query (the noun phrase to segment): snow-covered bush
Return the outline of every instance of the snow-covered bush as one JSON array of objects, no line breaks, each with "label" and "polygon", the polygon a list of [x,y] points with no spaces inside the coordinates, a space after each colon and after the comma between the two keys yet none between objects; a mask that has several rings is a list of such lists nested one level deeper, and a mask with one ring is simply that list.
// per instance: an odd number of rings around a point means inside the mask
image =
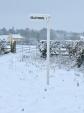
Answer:
[{"label": "snow-covered bush", "polygon": [[[59,54],[64,55],[68,55],[71,59],[71,57],[75,57],[76,58],[81,52],[84,48],[84,41],[76,40],[51,40],[50,43],[50,54],[52,55],[56,54],[54,55],[61,55]],[[45,40],[41,40],[39,44],[39,49],[42,55],[42,57],[46,56],[47,48],[47,41]]]},{"label": "snow-covered bush", "polygon": [[0,40],[0,54],[4,53],[4,52],[7,47],[7,42],[4,40]]},{"label": "snow-covered bush", "polygon": [[77,55],[77,60],[76,61],[78,69],[83,63],[84,61],[84,49],[82,49],[82,50],[78,56]]},{"label": "snow-covered bush", "polygon": [[46,41],[41,41],[39,44],[39,49],[41,53],[41,57],[46,57],[47,47]]}]

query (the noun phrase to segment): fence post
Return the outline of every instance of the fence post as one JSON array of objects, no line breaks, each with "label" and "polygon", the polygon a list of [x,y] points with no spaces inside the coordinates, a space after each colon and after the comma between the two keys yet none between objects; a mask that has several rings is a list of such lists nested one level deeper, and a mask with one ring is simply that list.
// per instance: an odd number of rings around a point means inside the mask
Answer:
[{"label": "fence post", "polygon": [[11,51],[12,53],[16,53],[16,41],[12,40],[11,43]]}]

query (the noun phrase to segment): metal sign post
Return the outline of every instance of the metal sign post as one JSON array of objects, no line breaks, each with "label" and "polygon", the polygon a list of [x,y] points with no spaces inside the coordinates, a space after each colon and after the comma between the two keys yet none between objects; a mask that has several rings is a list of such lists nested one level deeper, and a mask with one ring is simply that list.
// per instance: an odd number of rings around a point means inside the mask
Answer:
[{"label": "metal sign post", "polygon": [[49,85],[50,80],[49,82],[49,77],[50,73],[49,75],[50,67],[50,19],[48,17],[47,22],[47,85]]},{"label": "metal sign post", "polygon": [[49,74],[50,68],[50,19],[51,19],[50,15],[40,14],[34,14],[30,16],[30,19],[39,20],[45,20],[47,23],[47,82],[46,80],[47,84],[48,86],[50,82],[49,77],[50,72]]}]

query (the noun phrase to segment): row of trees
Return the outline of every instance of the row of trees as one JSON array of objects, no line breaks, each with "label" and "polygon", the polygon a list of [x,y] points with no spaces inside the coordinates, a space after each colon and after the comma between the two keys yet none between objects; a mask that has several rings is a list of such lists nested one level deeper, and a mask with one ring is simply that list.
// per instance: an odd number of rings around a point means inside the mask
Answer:
[{"label": "row of trees", "polygon": [[[46,40],[46,32],[47,32],[46,28],[44,28],[40,30],[32,30],[28,28],[22,29],[16,29],[13,27],[7,30],[4,26],[4,28],[0,29],[0,35],[7,35],[11,33],[14,34],[18,34],[22,35],[25,39],[26,42],[31,42],[33,39],[33,41]],[[76,40],[80,38],[80,33],[69,32],[58,30],[58,31],[51,29],[51,40],[57,40],[55,39],[62,40],[66,40],[71,39],[72,40]]]}]

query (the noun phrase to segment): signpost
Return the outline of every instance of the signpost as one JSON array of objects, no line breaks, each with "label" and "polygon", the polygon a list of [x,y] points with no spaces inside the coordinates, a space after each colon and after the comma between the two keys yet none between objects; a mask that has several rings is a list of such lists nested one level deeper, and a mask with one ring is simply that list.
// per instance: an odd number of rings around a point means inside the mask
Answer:
[{"label": "signpost", "polygon": [[47,22],[47,85],[49,85],[49,81],[50,83],[49,78],[50,64],[50,22],[51,16],[50,15],[40,14],[32,14],[30,17],[30,19],[39,20],[43,20]]}]

